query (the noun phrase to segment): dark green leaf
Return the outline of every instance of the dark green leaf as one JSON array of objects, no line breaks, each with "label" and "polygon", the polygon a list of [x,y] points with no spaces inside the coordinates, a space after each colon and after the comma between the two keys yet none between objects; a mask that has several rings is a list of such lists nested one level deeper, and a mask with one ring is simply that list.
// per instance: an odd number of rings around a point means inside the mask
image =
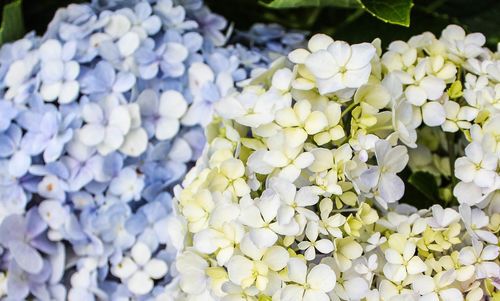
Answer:
[{"label": "dark green leaf", "polygon": [[364,9],[366,10],[376,17],[386,22],[401,25],[408,27],[410,24],[410,12],[413,5],[412,0],[358,0]]},{"label": "dark green leaf", "polygon": [[439,193],[437,184],[435,179],[433,175],[429,173],[425,172],[415,172],[408,178],[408,182],[427,198],[432,201],[437,201],[439,198]]},{"label": "dark green leaf", "polygon": [[287,8],[308,7],[322,7],[326,6],[339,7],[350,8],[359,7],[360,5],[357,0],[274,0],[270,1],[260,1],[260,3],[268,7],[273,8]]},{"label": "dark green leaf", "polygon": [[22,11],[22,0],[17,0],[8,4],[3,7],[2,16],[2,21],[0,29],[0,44],[11,41],[21,38],[24,34],[24,25]]}]

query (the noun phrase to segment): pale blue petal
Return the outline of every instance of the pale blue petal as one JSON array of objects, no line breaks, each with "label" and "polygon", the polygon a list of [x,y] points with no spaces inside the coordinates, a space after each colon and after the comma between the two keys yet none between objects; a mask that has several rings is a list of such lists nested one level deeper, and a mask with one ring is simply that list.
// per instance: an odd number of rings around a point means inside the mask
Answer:
[{"label": "pale blue petal", "polygon": [[52,174],[56,176],[61,179],[66,179],[68,178],[70,174],[70,170],[61,162],[52,162],[45,165],[45,169],[48,174]]},{"label": "pale blue petal", "polygon": [[148,2],[141,2],[135,5],[135,13],[137,18],[142,21],[143,20],[144,20],[150,16],[152,12],[152,9]]},{"label": "pale blue petal", "polygon": [[41,233],[47,229],[47,225],[43,219],[39,216],[38,212],[38,208],[34,207],[33,207],[27,212],[26,217],[26,235],[27,237],[32,239],[36,237],[41,234]]},{"label": "pale blue petal", "polygon": [[15,149],[15,144],[13,140],[8,136],[4,134],[0,134],[0,157],[6,157],[10,156],[14,153]]},{"label": "pale blue petal", "polygon": [[19,125],[23,128],[29,131],[38,131],[42,120],[42,115],[38,113],[31,111],[27,110],[22,112],[17,116],[16,120]]},{"label": "pale blue petal", "polygon": [[183,125],[192,126],[199,124],[205,126],[210,123],[213,111],[212,104],[207,101],[200,101],[191,105],[188,110],[182,118],[181,121]]},{"label": "pale blue petal", "polygon": [[146,31],[149,35],[153,35],[157,33],[161,28],[162,25],[161,20],[158,16],[155,16],[153,15],[142,22],[142,26]]},{"label": "pale blue petal", "polygon": [[[10,300],[25,300],[29,293],[29,289],[28,282],[26,281],[22,271],[16,271],[16,269],[21,269],[13,261],[9,266],[9,272],[7,275],[7,291],[9,298],[13,298]],[[16,268],[13,267],[15,264]]]},{"label": "pale blue petal", "polygon": [[37,133],[29,132],[24,135],[22,140],[21,143],[21,149],[25,151],[27,153],[31,155],[37,155],[41,153],[45,148],[48,142],[48,139],[42,135],[41,135]]},{"label": "pale blue petal", "polygon": [[[22,240],[24,239],[24,235],[27,227],[25,221],[21,215],[14,214],[16,215],[10,215],[5,218],[2,222],[0,226],[0,243],[5,246],[9,244],[11,241]],[[16,231],[12,231],[12,229],[16,229]]]},{"label": "pale blue petal", "polygon": [[101,42],[98,47],[98,51],[102,58],[110,62],[119,62],[120,60],[120,53],[119,49],[115,43],[114,44],[112,40],[107,40]]},{"label": "pale blue petal", "polygon": [[51,140],[50,140],[46,147],[44,152],[43,155],[44,160],[48,163],[57,160],[60,156],[63,150],[64,144],[59,141],[60,140],[56,138]]},{"label": "pale blue petal", "polygon": [[16,146],[19,145],[22,138],[22,130],[19,126],[15,124],[11,124],[11,126],[7,129],[6,133],[12,140]]},{"label": "pale blue petal", "polygon": [[158,114],[158,95],[155,91],[151,89],[147,89],[147,90],[142,91],[137,100],[137,102],[140,107],[141,115],[144,116],[152,116],[156,114]]},{"label": "pale blue petal", "polygon": [[19,177],[25,175],[30,167],[32,161],[30,156],[23,151],[21,150],[14,153],[14,154],[9,161],[9,166],[8,164],[9,172],[12,176]]},{"label": "pale blue petal", "polygon": [[116,81],[113,86],[113,91],[118,92],[125,92],[131,89],[135,83],[136,82],[136,78],[135,77],[132,73],[128,72],[119,72],[116,77]]},{"label": "pale blue petal", "polygon": [[53,254],[58,251],[57,250],[56,244],[48,239],[45,235],[40,235],[32,240],[30,244],[33,247],[47,254]]},{"label": "pale blue petal", "polygon": [[72,40],[67,42],[63,45],[62,52],[62,54],[61,59],[64,61],[70,61],[74,57],[76,53],[77,47],[78,42],[76,40]]},{"label": "pale blue petal", "polygon": [[156,144],[152,149],[151,156],[150,160],[156,161],[163,160],[168,154],[171,147],[171,142],[169,141],[161,141]]},{"label": "pale blue petal", "polygon": [[43,260],[39,253],[35,249],[29,245],[22,241],[17,240],[15,241],[11,241],[8,246],[17,264],[24,270],[30,273],[34,274],[38,273],[42,270],[43,266]]},{"label": "pale blue petal", "polygon": [[50,283],[53,284],[58,283],[62,278],[64,274],[65,268],[66,251],[65,247],[63,243],[59,242],[58,244],[57,242],[57,251],[53,254],[51,255],[49,261],[50,259],[51,268],[52,272],[50,278]]},{"label": "pale blue petal", "polygon": [[203,43],[203,38],[199,33],[195,32],[189,32],[183,35],[183,43],[190,53],[192,53],[196,52],[201,49],[201,47]]},{"label": "pale blue petal", "polygon": [[136,235],[142,232],[147,227],[148,223],[147,218],[144,213],[140,212],[137,212],[137,213],[133,215],[126,221],[125,226],[126,230],[132,235]]},{"label": "pale blue petal", "polygon": [[46,136],[51,137],[57,133],[58,131],[59,119],[58,112],[56,111],[49,111],[44,114],[42,118],[41,123],[38,127],[40,132],[44,133]]},{"label": "pale blue petal", "polygon": [[164,61],[162,61],[160,65],[161,69],[165,76],[170,77],[179,77],[183,75],[185,71],[185,67],[183,63],[168,63]]},{"label": "pale blue petal", "polygon": [[137,62],[141,65],[149,65],[153,63],[157,60],[157,56],[155,52],[151,49],[149,49],[145,47],[141,47],[134,53],[134,57]]},{"label": "pale blue petal", "polygon": [[58,60],[53,60],[45,62],[42,65],[40,74],[43,81],[50,84],[50,83],[54,83],[62,79],[63,78],[64,70],[64,64],[62,61]]},{"label": "pale blue petal", "polygon": [[152,79],[158,74],[159,68],[159,64],[155,62],[156,63],[154,63],[147,65],[143,65],[139,66],[139,71],[141,78],[145,79],[146,80]]},{"label": "pale blue petal", "polygon": [[147,219],[150,223],[152,223],[160,219],[165,216],[166,216],[167,212],[165,208],[161,203],[157,202],[153,202],[141,207],[141,210],[145,215]]}]

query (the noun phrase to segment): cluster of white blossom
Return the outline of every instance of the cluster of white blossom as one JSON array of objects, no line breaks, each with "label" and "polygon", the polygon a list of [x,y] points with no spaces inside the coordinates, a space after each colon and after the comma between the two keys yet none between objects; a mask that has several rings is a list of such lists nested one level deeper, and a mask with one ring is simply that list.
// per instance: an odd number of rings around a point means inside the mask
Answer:
[{"label": "cluster of white blossom", "polygon": [[[278,60],[266,71],[243,83],[242,90],[224,97],[215,104],[216,118],[206,129],[208,144],[202,156],[175,192],[174,207],[177,216],[169,220],[170,243],[178,252],[172,281],[161,296],[167,300],[481,300],[500,298],[499,232],[500,226],[500,180],[498,169],[500,150],[500,52],[494,53],[484,47],[485,39],[480,33],[466,34],[462,28],[450,24],[439,38],[428,32],[405,41],[394,41],[382,55],[380,40],[353,45],[319,34],[311,38],[306,49],[293,50],[286,59]],[[448,203],[421,210],[398,202],[405,194],[405,184],[398,173],[406,169],[430,173],[439,187],[439,196]]]}]

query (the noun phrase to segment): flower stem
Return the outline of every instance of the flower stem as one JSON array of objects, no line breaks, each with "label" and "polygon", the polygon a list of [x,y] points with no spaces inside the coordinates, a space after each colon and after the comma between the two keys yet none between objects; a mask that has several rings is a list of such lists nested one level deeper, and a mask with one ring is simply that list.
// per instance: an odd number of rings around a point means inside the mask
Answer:
[{"label": "flower stem", "polygon": [[358,104],[354,102],[346,108],[341,114],[341,118],[342,118],[354,108],[354,107]]},{"label": "flower stem", "polygon": [[386,126],[382,126],[373,128],[369,128],[368,130],[373,133],[373,132],[383,130],[392,130],[393,128],[393,126],[392,125],[388,125]]},{"label": "flower stem", "polygon": [[[451,177],[452,185],[451,189],[453,190],[457,183],[457,178],[455,177],[454,170],[454,166],[456,158],[455,139],[455,133],[447,132],[446,135],[447,146],[449,155],[449,160]],[[456,203],[456,199],[454,195],[451,201]]]},{"label": "flower stem", "polygon": [[345,209],[340,209],[330,211],[333,213],[353,212],[357,212],[358,210],[358,208],[347,208]]}]

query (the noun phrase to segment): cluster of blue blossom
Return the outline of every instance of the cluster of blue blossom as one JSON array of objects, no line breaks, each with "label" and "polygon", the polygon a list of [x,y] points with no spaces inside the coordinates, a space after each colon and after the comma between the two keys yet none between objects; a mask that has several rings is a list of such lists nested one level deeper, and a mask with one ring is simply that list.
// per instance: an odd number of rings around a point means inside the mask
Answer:
[{"label": "cluster of blue blossom", "polygon": [[[287,34],[281,27],[259,25],[240,35],[253,45],[251,49],[241,45],[225,46],[231,31],[225,19],[213,13],[199,0],[167,0],[131,1],[109,0],[80,5],[71,5],[58,11],[42,38],[31,33],[21,40],[3,46],[0,51],[0,268],[0,296],[10,300],[33,298],[37,300],[151,300],[162,293],[170,278],[171,263],[175,255],[170,248],[168,232],[179,231],[169,217],[171,210],[171,188],[182,179],[187,169],[200,155],[205,142],[203,127],[211,121],[212,102],[235,91],[234,82],[249,78],[249,70],[267,65],[276,53],[286,53],[304,40],[302,33]],[[270,48],[273,53],[260,50]]]}]

